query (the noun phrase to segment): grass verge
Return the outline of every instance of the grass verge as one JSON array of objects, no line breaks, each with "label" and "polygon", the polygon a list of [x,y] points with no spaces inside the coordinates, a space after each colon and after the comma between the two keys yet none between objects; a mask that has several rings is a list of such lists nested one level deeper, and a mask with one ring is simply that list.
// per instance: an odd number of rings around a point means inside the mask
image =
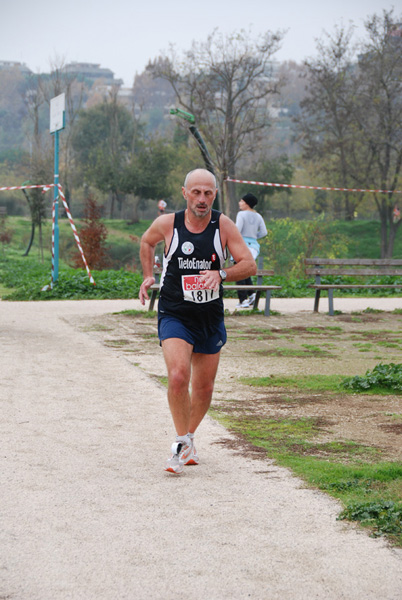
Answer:
[{"label": "grass verge", "polygon": [[[402,463],[383,460],[383,451],[370,445],[342,439],[330,439],[325,435],[327,423],[325,419],[314,417],[274,417],[253,412],[236,400],[222,402],[211,411],[213,416],[236,435],[241,446],[242,441],[266,452],[266,456],[275,460],[277,464],[289,468],[309,485],[319,489],[340,501],[343,509],[337,518],[358,522],[375,537],[385,535],[394,545],[402,547]],[[340,375],[324,376],[318,375],[288,377],[276,376],[260,378],[241,378],[241,383],[261,387],[280,387],[299,392],[320,392],[330,397],[339,392],[341,384],[346,379]],[[342,389],[342,393],[353,392],[357,391]],[[374,393],[375,389],[363,393]]]}]

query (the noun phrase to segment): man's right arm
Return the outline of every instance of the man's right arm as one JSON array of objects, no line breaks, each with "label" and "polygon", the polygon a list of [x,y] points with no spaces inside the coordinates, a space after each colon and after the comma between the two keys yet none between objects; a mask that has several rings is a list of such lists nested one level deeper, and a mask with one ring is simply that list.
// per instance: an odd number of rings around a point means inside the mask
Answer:
[{"label": "man's right arm", "polygon": [[149,300],[148,289],[155,283],[155,279],[153,275],[154,258],[155,248],[158,243],[163,241],[167,242],[168,233],[172,226],[173,222],[172,215],[164,215],[157,218],[143,235],[141,239],[140,250],[140,257],[143,274],[143,281],[140,287],[139,296],[141,304],[145,305],[146,300]]}]

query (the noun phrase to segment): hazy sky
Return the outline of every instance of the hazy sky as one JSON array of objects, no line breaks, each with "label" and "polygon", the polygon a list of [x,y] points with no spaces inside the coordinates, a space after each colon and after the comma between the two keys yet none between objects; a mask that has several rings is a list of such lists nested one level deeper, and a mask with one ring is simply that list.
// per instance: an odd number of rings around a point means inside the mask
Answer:
[{"label": "hazy sky", "polygon": [[221,32],[228,33],[251,26],[255,34],[267,31],[287,30],[281,49],[275,56],[280,60],[294,60],[298,62],[316,53],[315,39],[322,36],[323,31],[333,32],[335,25],[354,23],[357,35],[362,34],[367,16],[395,7],[396,16],[402,14],[401,0],[388,1],[382,0],[254,0],[156,0],[70,0],[63,2],[56,0],[2,0],[1,16],[2,28],[0,39],[0,60],[24,62],[33,72],[49,72],[51,63],[70,62],[92,62],[112,70],[117,78],[123,79],[126,86],[131,86],[136,72],[141,73],[149,60],[156,57],[163,50],[167,50],[170,43],[174,43],[178,50],[189,49],[193,40],[201,41],[217,27]]}]

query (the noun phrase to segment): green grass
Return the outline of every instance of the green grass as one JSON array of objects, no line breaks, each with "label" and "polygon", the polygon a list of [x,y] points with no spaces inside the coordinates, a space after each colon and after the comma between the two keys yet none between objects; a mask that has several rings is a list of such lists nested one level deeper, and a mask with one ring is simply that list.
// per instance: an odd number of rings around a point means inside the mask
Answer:
[{"label": "green grass", "polygon": [[[374,536],[386,535],[396,545],[402,547],[402,463],[383,461],[381,450],[370,445],[342,439],[328,440],[325,431],[329,424],[317,417],[275,417],[256,414],[235,400],[221,403],[212,413],[225,427],[240,435],[253,445],[265,450],[268,457],[273,458],[278,464],[289,468],[309,485],[326,492],[340,501],[343,509],[338,518],[358,521]],[[342,390],[342,384],[349,379],[341,375],[276,376],[243,378],[239,382],[250,386],[283,388],[309,394],[320,393],[357,393],[352,389]],[[395,393],[394,389],[382,388],[378,381],[375,387],[363,393]],[[394,385],[399,385],[399,369],[380,369],[380,377],[390,371],[396,375]],[[287,402],[297,402],[298,398],[291,395],[281,399]],[[395,419],[400,420],[402,415],[396,413]]]},{"label": "green grass", "polygon": [[[350,441],[338,440],[327,442],[320,441],[320,422],[313,418],[293,419],[254,418],[249,416],[245,418],[226,414],[223,410],[214,409],[211,414],[227,428],[243,436],[256,447],[263,448],[269,457],[274,459],[279,465],[289,468],[311,486],[326,492],[341,502],[344,508],[338,518],[360,521],[375,536],[386,534],[397,546],[402,546],[402,526],[401,522],[402,496],[402,465],[398,463],[381,461],[381,452],[375,448]],[[358,517],[358,509],[364,507],[368,504],[372,506],[387,503],[394,508],[387,513],[383,510],[379,516],[372,516],[369,520]]]},{"label": "green grass", "polygon": [[126,310],[113,313],[111,314],[120,315],[118,314],[128,317],[133,318],[134,317],[153,319],[157,316],[157,311],[153,310],[154,311],[143,311],[139,310],[129,309],[130,310]]},{"label": "green grass", "polygon": [[299,390],[304,391],[329,391],[334,392],[339,391],[340,385],[344,378],[342,375],[323,375],[285,376],[273,375],[268,377],[258,377],[240,378],[240,381],[245,384],[257,387],[275,387]]},{"label": "green grass", "polygon": [[23,257],[11,252],[0,256],[0,283],[3,289],[2,296],[3,300],[31,300],[78,299],[112,299],[137,298],[142,279],[141,275],[120,269],[116,270],[91,271],[96,285],[91,284],[86,270],[69,268],[61,263],[59,267],[59,277],[53,288],[42,292],[43,288],[51,283],[51,262],[42,264],[32,256]]},{"label": "green grass", "polygon": [[331,353],[317,346],[312,346],[304,343],[304,349],[300,349],[283,347],[276,347],[270,350],[259,349],[249,351],[262,356],[292,357],[308,358],[313,356],[316,357],[327,357],[332,356]]},{"label": "green grass", "polygon": [[377,365],[372,372],[368,371],[365,376],[346,377],[342,375],[308,375],[288,376],[272,375],[268,377],[245,377],[239,378],[239,382],[255,387],[272,387],[290,389],[302,391],[333,392],[333,393],[352,394],[359,392],[371,395],[387,395],[391,393],[397,395],[402,393],[402,386],[401,379],[402,365],[391,365]]}]

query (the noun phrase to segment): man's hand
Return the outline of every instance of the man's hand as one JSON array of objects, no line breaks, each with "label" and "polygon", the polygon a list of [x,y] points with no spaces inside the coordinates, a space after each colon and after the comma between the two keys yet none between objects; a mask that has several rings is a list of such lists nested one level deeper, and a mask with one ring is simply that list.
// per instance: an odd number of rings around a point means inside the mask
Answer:
[{"label": "man's hand", "polygon": [[144,305],[146,301],[149,301],[148,290],[155,282],[155,278],[152,276],[145,278],[140,286],[139,297],[141,304]]},{"label": "man's hand", "polygon": [[219,291],[219,287],[221,282],[221,277],[218,270],[204,270],[199,272],[202,277],[202,281],[207,289],[211,289],[216,292]]}]

